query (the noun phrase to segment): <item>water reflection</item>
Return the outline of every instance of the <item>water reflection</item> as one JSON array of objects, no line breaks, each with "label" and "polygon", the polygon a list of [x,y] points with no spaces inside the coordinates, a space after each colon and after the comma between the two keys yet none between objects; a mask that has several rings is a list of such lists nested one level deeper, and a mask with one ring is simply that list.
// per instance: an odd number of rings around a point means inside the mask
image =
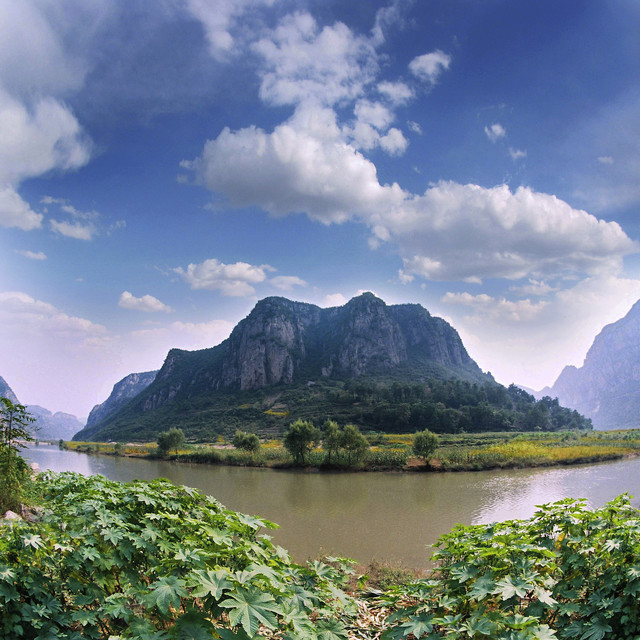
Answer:
[{"label": "water reflection", "polygon": [[30,448],[24,455],[43,467],[59,471],[72,470],[86,475],[101,474],[112,479],[124,481],[165,477],[176,483],[196,487],[233,509],[262,516],[279,524],[281,528],[274,533],[274,541],[287,548],[297,560],[303,560],[323,552],[351,557],[363,563],[375,558],[400,561],[412,566],[425,566],[429,556],[427,546],[458,523],[468,524],[531,517],[537,505],[567,497],[586,497],[592,505],[599,506],[624,491],[640,496],[640,459],[588,466],[547,469],[435,474],[409,473],[316,473],[199,465],[80,454],[46,446]]}]

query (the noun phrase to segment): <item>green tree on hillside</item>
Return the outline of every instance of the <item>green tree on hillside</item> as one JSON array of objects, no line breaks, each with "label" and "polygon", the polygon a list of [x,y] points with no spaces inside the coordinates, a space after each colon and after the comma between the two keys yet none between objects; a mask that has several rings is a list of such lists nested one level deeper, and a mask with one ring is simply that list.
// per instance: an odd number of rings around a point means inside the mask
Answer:
[{"label": "green tree on hillside", "polygon": [[321,439],[321,432],[310,422],[299,419],[291,424],[284,437],[284,445],[297,464],[304,464],[313,448]]},{"label": "green tree on hillside", "polygon": [[183,430],[178,428],[173,427],[167,431],[162,432],[158,434],[157,443],[160,454],[165,458],[172,449],[177,456],[179,448],[184,445],[185,437]]}]

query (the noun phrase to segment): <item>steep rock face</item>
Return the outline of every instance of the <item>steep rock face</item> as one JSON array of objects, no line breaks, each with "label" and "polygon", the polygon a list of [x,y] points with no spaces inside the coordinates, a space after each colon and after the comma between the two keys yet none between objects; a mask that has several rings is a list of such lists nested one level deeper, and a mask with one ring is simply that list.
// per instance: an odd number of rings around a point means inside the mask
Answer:
[{"label": "steep rock face", "polygon": [[102,403],[95,406],[88,416],[86,426],[89,427],[103,420],[116,411],[125,403],[134,397],[151,384],[159,371],[150,371],[152,372],[133,373],[127,376],[114,385],[113,389],[109,397]]},{"label": "steep rock face", "polygon": [[34,434],[38,439],[45,440],[71,440],[74,434],[82,429],[83,425],[78,418],[74,415],[62,412],[53,413],[45,408],[38,405],[27,405],[26,409],[35,419],[31,426]]},{"label": "steep rock face", "polygon": [[595,339],[581,368],[571,366],[565,367],[551,389],[544,390],[547,394],[558,398],[561,404],[574,408],[593,420],[594,426],[601,429],[636,427],[640,424],[640,300],[632,308],[624,318],[605,327]]},{"label": "steep rock face", "polygon": [[20,404],[14,392],[2,377],[0,377],[0,397],[4,397],[11,401],[12,403],[16,404]]}]

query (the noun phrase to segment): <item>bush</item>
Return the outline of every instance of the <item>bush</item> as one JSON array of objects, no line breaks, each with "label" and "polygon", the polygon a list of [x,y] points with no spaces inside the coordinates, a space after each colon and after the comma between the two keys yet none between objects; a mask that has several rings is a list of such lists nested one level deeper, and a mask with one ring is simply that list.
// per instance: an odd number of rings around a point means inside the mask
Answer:
[{"label": "bush", "polygon": [[247,433],[238,429],[233,437],[232,444],[235,448],[252,453],[257,453],[260,449],[260,438],[254,433]]},{"label": "bush", "polygon": [[424,463],[428,464],[430,458],[438,447],[439,439],[437,435],[427,430],[416,432],[413,436],[413,441],[412,448],[415,455],[423,459]]},{"label": "bush", "polygon": [[158,450],[161,456],[166,457],[172,449],[177,456],[179,448],[184,445],[185,438],[184,433],[181,429],[173,427],[170,430],[159,433],[157,439]]},{"label": "bush", "polygon": [[255,638],[260,625],[276,636],[310,638],[322,633],[334,640],[346,639],[346,629],[337,617],[355,609],[352,600],[340,589],[346,578],[340,570],[318,561],[308,566],[295,565],[284,550],[273,545],[268,536],[258,535],[261,528],[274,528],[268,521],[227,510],[213,498],[202,495],[197,490],[173,485],[165,480],[120,484],[98,476],[86,477],[70,473],[59,474],[45,473],[36,480],[48,507],[41,520],[0,527],[0,638],[126,639]]},{"label": "bush", "polygon": [[394,625],[383,633],[382,640],[404,638],[413,633],[415,637],[496,638],[516,638],[520,640],[571,638],[586,640],[625,640],[640,637],[640,610],[637,603],[640,590],[640,513],[630,505],[629,496],[623,495],[595,511],[587,509],[584,500],[566,499],[551,505],[544,505],[531,519],[465,527],[460,525],[439,539],[433,557],[438,563],[437,571],[427,580],[416,581],[409,587],[396,591],[396,598],[405,605],[389,619]]}]

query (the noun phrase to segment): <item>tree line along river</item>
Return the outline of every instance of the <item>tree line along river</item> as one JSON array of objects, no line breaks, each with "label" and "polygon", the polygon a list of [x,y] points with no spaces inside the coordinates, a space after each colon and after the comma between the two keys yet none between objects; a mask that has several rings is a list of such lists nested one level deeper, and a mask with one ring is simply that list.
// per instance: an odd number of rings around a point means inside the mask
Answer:
[{"label": "tree line along river", "polygon": [[379,472],[331,473],[203,465],[110,456],[94,456],[60,449],[50,445],[30,445],[22,455],[44,470],[73,471],[86,475],[100,474],[117,481],[146,480],[163,477],[177,484],[195,487],[234,510],[266,518],[280,525],[280,529],[270,533],[276,542],[291,552],[295,560],[302,561],[324,554],[350,557],[364,564],[373,560],[397,562],[416,568],[426,566],[430,553],[427,546],[458,523],[471,524],[530,517],[537,505],[567,498],[586,498],[590,506],[597,507],[625,491],[640,498],[640,458],[582,466],[452,473],[393,473]]}]

